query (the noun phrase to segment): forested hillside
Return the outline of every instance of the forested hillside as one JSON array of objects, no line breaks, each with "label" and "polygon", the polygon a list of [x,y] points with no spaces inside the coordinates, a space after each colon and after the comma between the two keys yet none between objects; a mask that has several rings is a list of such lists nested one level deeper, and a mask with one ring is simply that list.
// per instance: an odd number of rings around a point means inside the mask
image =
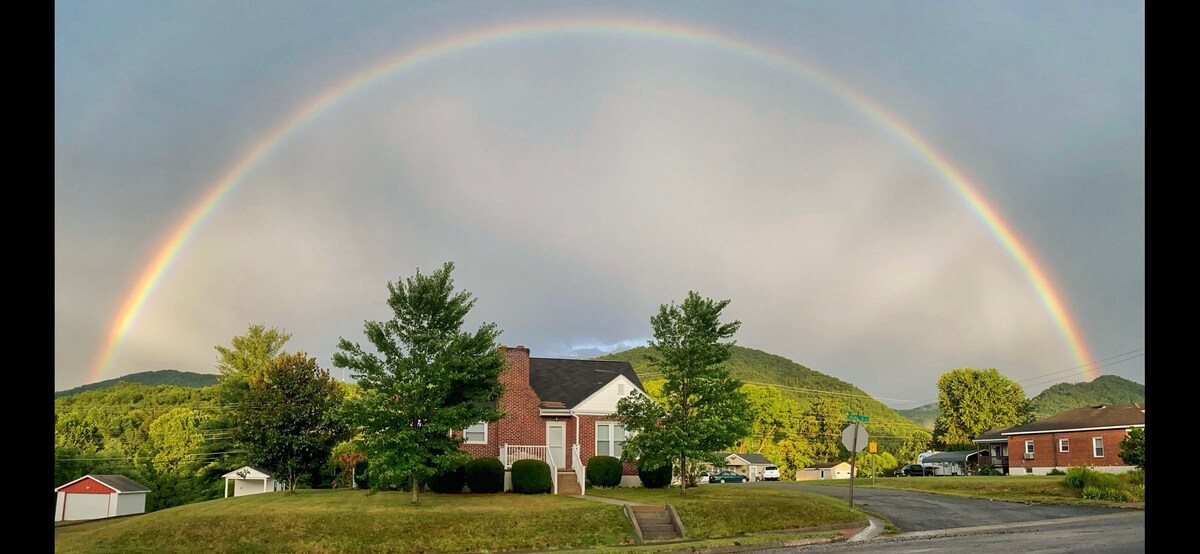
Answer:
[{"label": "forested hillside", "polygon": [[217,384],[219,375],[190,372],[168,369],[164,370],[150,371],[136,373],[85,385],[64,391],[55,392],[55,398],[74,394],[85,391],[105,388],[120,382],[138,383],[152,386],[161,385],[172,385],[182,387],[205,387]]},{"label": "forested hillside", "polygon": [[[732,375],[746,383],[763,384],[777,386],[785,396],[795,399],[806,410],[819,398],[834,399],[845,407],[846,411],[868,416],[871,420],[865,425],[873,438],[877,438],[881,447],[894,451],[916,431],[921,430],[919,426],[851,384],[811,369],[781,356],[746,347],[734,346],[733,356],[726,364]],[[651,381],[660,378],[649,365],[647,356],[651,350],[647,347],[638,347],[628,350],[604,356],[596,359],[628,361],[643,381]]]},{"label": "forested hillside", "polygon": [[931,430],[933,429],[937,418],[939,414],[938,404],[936,402],[911,409],[904,409],[896,410],[896,412],[924,428]]},{"label": "forested hillside", "polygon": [[1074,383],[1059,383],[1044,390],[1030,400],[1031,411],[1039,418],[1049,417],[1067,410],[1088,406],[1141,402],[1145,402],[1145,385],[1114,375],[1103,375],[1090,382]]}]

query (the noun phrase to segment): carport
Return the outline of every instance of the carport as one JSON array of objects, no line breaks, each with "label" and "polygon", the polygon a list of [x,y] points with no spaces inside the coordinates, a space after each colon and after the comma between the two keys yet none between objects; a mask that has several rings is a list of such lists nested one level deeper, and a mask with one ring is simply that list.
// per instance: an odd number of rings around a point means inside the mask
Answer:
[{"label": "carport", "polygon": [[932,466],[935,470],[934,475],[972,475],[978,470],[978,459],[979,451],[970,450],[968,451],[958,451],[942,452],[924,457],[921,461],[921,465]]}]

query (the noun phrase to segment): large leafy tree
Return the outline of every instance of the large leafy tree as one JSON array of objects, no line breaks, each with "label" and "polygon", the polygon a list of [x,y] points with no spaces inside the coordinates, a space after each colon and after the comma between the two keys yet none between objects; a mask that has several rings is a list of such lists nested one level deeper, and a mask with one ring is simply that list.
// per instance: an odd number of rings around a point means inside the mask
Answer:
[{"label": "large leafy tree", "polygon": [[375,490],[386,484],[409,483],[413,502],[418,502],[419,483],[424,478],[465,461],[470,455],[460,450],[462,437],[456,432],[481,421],[497,421],[502,415],[495,403],[504,388],[498,379],[504,368],[504,357],[496,340],[500,333],[494,323],[484,323],[474,332],[463,331],[464,319],[476,302],[468,291],[455,291],[451,275],[454,264],[450,262],[428,276],[420,272],[388,286],[388,302],[395,316],[389,321],[364,323],[364,333],[377,352],[368,352],[358,344],[341,338],[333,358],[334,366],[349,369],[357,379],[362,392],[347,403],[350,416],[362,434],[363,452],[369,460],[370,487]]},{"label": "large leafy tree", "polygon": [[232,412],[234,439],[244,446],[252,463],[282,476],[293,493],[301,476],[317,473],[328,458],[333,447],[347,436],[347,431],[335,415],[344,395],[343,388],[304,351],[280,356],[266,366],[263,372],[249,381],[249,389],[243,400]]},{"label": "large leafy tree", "polygon": [[940,412],[935,424],[933,436],[936,445],[948,449],[970,449],[974,438],[994,428],[1016,426],[1029,420],[1028,402],[1021,386],[994,368],[982,370],[967,368],[960,368],[942,374],[938,380],[938,404]]},{"label": "large leafy tree", "polygon": [[901,447],[897,455],[897,459],[900,464],[908,464],[917,463],[917,459],[920,454],[930,449],[933,439],[931,434],[922,430],[917,430],[910,435],[905,441]]},{"label": "large leafy tree", "polygon": [[809,451],[817,463],[825,463],[843,459],[843,454],[848,455],[848,451],[841,445],[841,435],[848,422],[846,418],[847,410],[844,402],[837,398],[822,397],[812,403],[799,423],[797,434],[811,443]]},{"label": "large leafy tree", "polygon": [[[627,439],[622,456],[628,460],[641,459],[647,468],[652,469],[677,461],[679,468],[689,468],[689,461],[719,462],[713,452],[725,449],[750,432],[752,415],[739,381],[730,376],[724,364],[731,357],[734,341],[728,341],[741,325],[739,321],[722,323],[719,316],[730,300],[715,301],[691,291],[681,304],[661,305],[658,314],[651,318],[654,340],[650,341],[650,365],[663,372],[662,404],[642,395],[629,395],[619,401],[617,415],[633,436]],[[685,494],[689,479],[681,478],[681,494]]]},{"label": "large leafy tree", "polygon": [[284,354],[283,347],[292,335],[282,330],[273,327],[269,328],[262,324],[251,324],[244,335],[234,336],[229,347],[219,345],[214,347],[218,353],[216,367],[221,375],[220,380],[227,401],[238,401],[249,388],[250,381],[261,377],[267,366]]},{"label": "large leafy tree", "polygon": [[751,434],[738,441],[737,448],[738,452],[765,453],[775,450],[775,443],[796,432],[801,410],[799,403],[793,399],[784,397],[778,387],[748,384],[741,386],[753,416]]}]

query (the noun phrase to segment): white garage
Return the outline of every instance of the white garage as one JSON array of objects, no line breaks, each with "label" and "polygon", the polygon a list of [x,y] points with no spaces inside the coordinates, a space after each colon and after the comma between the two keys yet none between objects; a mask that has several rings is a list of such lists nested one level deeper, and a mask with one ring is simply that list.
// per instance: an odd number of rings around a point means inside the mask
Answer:
[{"label": "white garage", "polygon": [[225,479],[225,497],[230,497],[230,482],[233,486],[232,495],[236,497],[282,490],[283,486],[269,474],[251,466],[245,466],[221,476]]},{"label": "white garage", "polygon": [[146,496],[151,491],[144,486],[122,475],[86,475],[55,489],[57,496],[55,521],[85,520],[144,513]]}]

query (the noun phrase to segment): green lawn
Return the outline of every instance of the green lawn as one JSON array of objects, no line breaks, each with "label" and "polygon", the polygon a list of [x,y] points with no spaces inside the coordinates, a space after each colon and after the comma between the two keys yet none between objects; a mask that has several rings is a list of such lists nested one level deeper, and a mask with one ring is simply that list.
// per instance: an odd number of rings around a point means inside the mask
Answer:
[{"label": "green lawn", "polygon": [[408,492],[381,492],[374,495],[352,490],[300,490],[294,495],[284,492],[208,501],[130,517],[60,526],[55,529],[55,553],[146,553],[409,552],[467,552],[580,547],[636,543],[638,539],[620,506],[560,496],[504,494],[488,495],[423,495],[416,506],[411,505]]},{"label": "green lawn", "polygon": [[[1054,504],[1070,504],[1130,507],[1130,504],[1084,499],[1080,489],[1071,488],[1063,483],[1064,476],[1016,475],[1004,476],[949,476],[927,477],[894,477],[876,478],[873,485],[870,479],[855,479],[855,488],[881,488],[918,491],[997,500]],[[805,484],[848,487],[849,479],[824,480],[802,481]]]},{"label": "green lawn", "polygon": [[673,504],[690,538],[714,538],[777,530],[809,528],[845,524],[850,527],[867,525],[867,515],[857,510],[851,510],[846,502],[824,495],[780,488],[750,487],[729,484],[725,485],[705,485],[687,490],[686,496],[681,496],[677,487],[658,489],[634,488],[588,489],[586,494],[634,501],[649,504]]}]

